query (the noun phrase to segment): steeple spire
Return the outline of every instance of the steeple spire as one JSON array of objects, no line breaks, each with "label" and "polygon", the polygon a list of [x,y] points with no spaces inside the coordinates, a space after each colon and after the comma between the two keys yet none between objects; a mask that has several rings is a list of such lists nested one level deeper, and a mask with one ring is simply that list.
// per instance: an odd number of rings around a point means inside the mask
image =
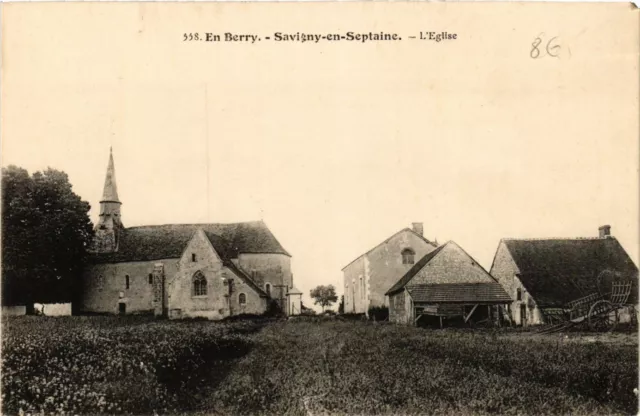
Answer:
[{"label": "steeple spire", "polygon": [[102,198],[100,202],[100,210],[99,219],[95,228],[94,251],[105,253],[117,251],[121,233],[124,228],[121,219],[121,203],[118,196],[117,189],[113,156],[111,148]]},{"label": "steeple spire", "polygon": [[103,194],[102,198],[100,202],[120,202],[118,196],[116,180],[115,174],[115,170],[112,149],[110,146],[110,153],[106,176],[104,186]]}]

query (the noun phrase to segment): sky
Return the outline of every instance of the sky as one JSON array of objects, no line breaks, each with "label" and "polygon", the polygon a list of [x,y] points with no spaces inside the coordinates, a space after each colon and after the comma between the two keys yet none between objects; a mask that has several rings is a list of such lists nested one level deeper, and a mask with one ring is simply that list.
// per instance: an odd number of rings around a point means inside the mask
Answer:
[{"label": "sky", "polygon": [[[599,225],[610,224],[615,235],[638,265],[638,123],[637,36],[621,37],[612,22],[620,16],[601,10],[590,30],[579,25],[579,12],[563,28],[562,58],[532,63],[526,48],[539,28],[517,20],[543,13],[537,9],[504,9],[511,17],[499,22],[475,18],[471,12],[435,13],[441,26],[460,33],[459,40],[444,46],[404,44],[295,44],[279,45],[185,44],[180,40],[185,28],[207,28],[214,17],[240,33],[286,27],[295,32],[296,9],[287,23],[276,23],[276,17],[238,6],[218,11],[202,5],[198,12],[131,4],[120,9],[83,5],[63,10],[54,6],[47,10],[5,8],[6,45],[3,57],[2,166],[13,164],[33,171],[51,167],[67,172],[75,192],[91,204],[91,219],[96,222],[110,146],[113,152],[124,226],[264,220],[281,244],[291,253],[294,284],[304,292],[303,303],[310,305],[309,291],[318,284],[334,284],[341,295],[343,266],[412,222],[423,222],[425,237],[442,243],[453,239],[489,270],[500,238],[597,237]],[[332,14],[306,22],[305,31],[335,30],[348,19],[353,27],[367,29],[356,4],[339,16]],[[393,26],[396,18],[418,28],[420,23],[404,5],[396,15],[373,10],[375,26]],[[549,29],[564,18],[560,15],[544,17]],[[53,24],[64,15],[65,25]]]}]

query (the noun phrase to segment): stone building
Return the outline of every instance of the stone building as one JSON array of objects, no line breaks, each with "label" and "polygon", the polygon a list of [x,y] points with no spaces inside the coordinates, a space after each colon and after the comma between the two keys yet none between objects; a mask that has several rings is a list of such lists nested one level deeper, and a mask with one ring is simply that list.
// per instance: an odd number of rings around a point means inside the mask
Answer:
[{"label": "stone building", "polygon": [[153,313],[171,318],[190,317],[205,317],[211,319],[220,319],[231,315],[264,313],[273,302],[286,313],[300,311],[300,292],[294,288],[290,262],[292,258],[262,221],[225,224],[176,224],[125,228],[122,221],[121,202],[118,196],[113,156],[110,154],[102,199],[91,261],[83,276],[83,298],[81,310],[87,312],[128,314],[133,313]]},{"label": "stone building", "polygon": [[509,312],[515,325],[532,325],[544,323],[554,313],[563,310],[569,302],[594,293],[605,293],[611,290],[612,281],[629,279],[633,284],[628,304],[637,303],[637,287],[638,269],[619,242],[610,233],[610,226],[601,226],[598,238],[502,239],[499,243],[490,272],[501,284],[513,299],[509,306]]},{"label": "stone building", "polygon": [[343,268],[344,313],[367,313],[370,307],[387,306],[386,292],[392,286],[414,265],[415,261],[437,248],[437,244],[426,239],[423,235],[423,223],[413,223],[413,228],[406,228],[399,231],[367,252],[361,255]]},{"label": "stone building", "polygon": [[511,299],[499,283],[489,273],[458,245],[451,241],[440,246],[418,260],[386,293],[389,298],[389,320],[396,323],[409,324],[416,324],[429,319],[439,321],[440,326],[452,319],[459,318],[465,323],[474,315],[483,318],[494,317],[497,321],[500,317],[500,306],[510,303]]}]

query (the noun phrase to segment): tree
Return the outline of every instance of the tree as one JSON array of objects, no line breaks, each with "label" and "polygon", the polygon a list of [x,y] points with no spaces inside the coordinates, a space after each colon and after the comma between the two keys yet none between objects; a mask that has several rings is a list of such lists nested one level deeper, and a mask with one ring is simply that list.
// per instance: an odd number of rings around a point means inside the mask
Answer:
[{"label": "tree", "polygon": [[329,306],[334,303],[338,300],[335,289],[336,288],[332,285],[325,286],[321,285],[311,290],[310,295],[314,300],[314,304],[320,304],[324,312],[325,307]]},{"label": "tree", "polygon": [[76,301],[81,289],[81,274],[87,259],[87,250],[93,238],[93,227],[88,215],[90,205],[73,192],[66,173],[49,168],[42,172],[37,172],[30,176],[26,170],[15,166],[11,166],[2,169],[2,256],[3,264],[2,287],[2,305],[24,304],[32,312],[34,303],[71,302]]}]

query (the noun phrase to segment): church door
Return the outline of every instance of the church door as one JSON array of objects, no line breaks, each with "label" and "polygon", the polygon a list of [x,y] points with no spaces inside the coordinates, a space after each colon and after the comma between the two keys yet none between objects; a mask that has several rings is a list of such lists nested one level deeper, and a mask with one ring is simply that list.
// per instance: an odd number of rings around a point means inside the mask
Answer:
[{"label": "church door", "polygon": [[119,314],[121,315],[125,315],[126,313],[126,303],[122,302],[120,302],[119,305]]}]

